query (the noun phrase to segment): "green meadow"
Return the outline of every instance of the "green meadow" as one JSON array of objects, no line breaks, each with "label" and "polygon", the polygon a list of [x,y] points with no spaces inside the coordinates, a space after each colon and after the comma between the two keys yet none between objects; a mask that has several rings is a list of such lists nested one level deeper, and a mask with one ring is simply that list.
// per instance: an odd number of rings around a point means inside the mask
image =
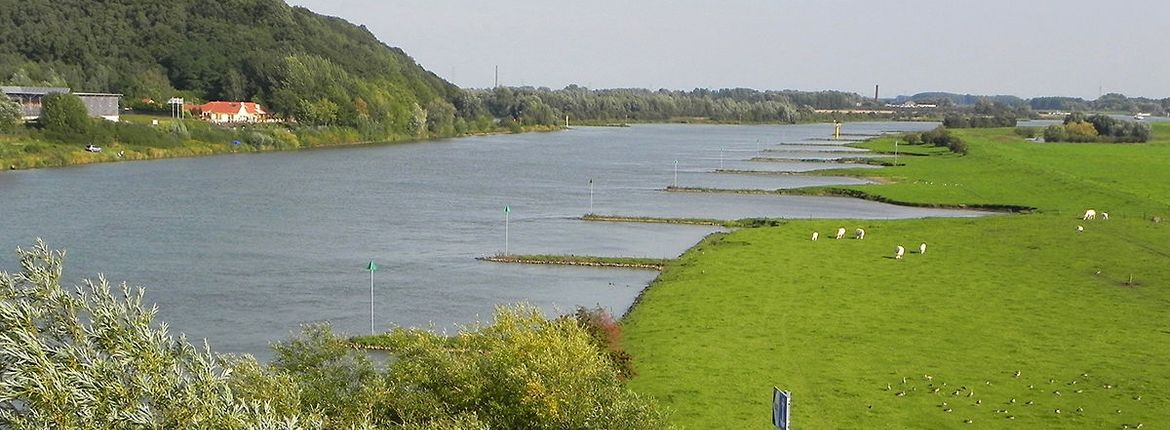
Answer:
[{"label": "green meadow", "polygon": [[[931,147],[898,145],[901,166],[877,170],[840,170],[825,174],[851,174],[879,179],[882,184],[838,188],[913,204],[1026,206],[1037,209],[1030,214],[1004,214],[972,219],[866,220],[792,220],[780,226],[744,229],[710,237],[670,264],[623,322],[626,349],[634,356],[637,374],[630,386],[669,407],[674,423],[686,428],[770,428],[772,387],[792,391],[792,426],[804,429],[871,428],[1170,428],[1170,127],[1158,124],[1151,144],[1054,144],[1026,142],[1008,129],[954,130],[970,147],[965,157]],[[861,144],[877,151],[894,152],[894,138],[882,138]],[[1088,208],[1109,213],[1111,219],[1081,220]],[[847,239],[830,238],[839,226],[848,229]],[[903,259],[892,258],[898,244],[907,249]],[[856,227],[868,232],[863,240],[852,239]],[[809,240],[813,230],[821,233],[818,242]]]}]

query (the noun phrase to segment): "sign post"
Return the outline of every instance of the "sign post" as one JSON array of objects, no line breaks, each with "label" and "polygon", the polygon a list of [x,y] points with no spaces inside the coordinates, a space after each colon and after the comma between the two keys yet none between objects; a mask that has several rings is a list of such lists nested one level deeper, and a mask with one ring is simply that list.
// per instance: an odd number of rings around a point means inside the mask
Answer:
[{"label": "sign post", "polygon": [[376,272],[377,268],[376,264],[371,260],[367,268],[370,272],[371,276],[370,303],[371,314],[370,318],[371,330],[371,335],[375,335],[375,316],[374,293],[374,273]]},{"label": "sign post", "polygon": [[790,430],[791,393],[787,391],[783,391],[778,388],[774,387],[773,396],[772,420],[775,427],[779,430]]}]

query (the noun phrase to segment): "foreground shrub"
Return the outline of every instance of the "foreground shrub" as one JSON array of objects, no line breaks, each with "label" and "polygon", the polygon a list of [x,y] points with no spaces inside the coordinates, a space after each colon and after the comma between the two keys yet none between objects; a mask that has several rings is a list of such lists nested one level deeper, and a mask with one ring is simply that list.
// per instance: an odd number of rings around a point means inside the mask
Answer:
[{"label": "foreground shrub", "polygon": [[60,286],[64,252],[53,252],[40,240],[32,251],[18,250],[22,271],[14,275],[0,272],[0,429],[289,429],[312,428],[337,429],[649,429],[669,427],[654,404],[623,387],[617,369],[589,333],[572,318],[547,319],[536,308],[525,306],[498,309],[493,324],[468,328],[451,338],[423,330],[397,329],[383,337],[392,357],[378,364],[324,325],[307,326],[301,335],[274,345],[275,360],[263,365],[250,356],[219,356],[169,335],[166,324],[154,322],[155,309],[143,306],[143,290],[122,285],[117,292],[103,279],[68,291]]},{"label": "foreground shrub", "polygon": [[618,373],[604,353],[596,347],[594,339],[572,318],[545,319],[537,308],[526,306],[497,309],[494,324],[465,330],[451,338],[416,330],[397,330],[389,335],[397,346],[391,349],[397,361],[389,370],[389,385],[406,394],[392,412],[402,418],[427,421],[468,414],[476,416],[492,428],[509,429],[646,429],[667,427],[663,416],[649,400],[643,399],[621,385]]},{"label": "foreground shrub", "polygon": [[67,291],[60,284],[64,252],[52,252],[42,241],[33,250],[18,250],[22,271],[16,274],[0,273],[0,429],[40,428],[69,429],[114,428],[156,429],[195,428],[237,429],[256,428],[300,428],[295,418],[280,418],[263,402],[241,402],[234,397],[224,380],[229,374],[206,348],[197,349],[182,338],[170,337],[165,324],[153,325],[156,309],[143,307],[142,289],[132,289],[124,284],[115,293],[104,278]]}]

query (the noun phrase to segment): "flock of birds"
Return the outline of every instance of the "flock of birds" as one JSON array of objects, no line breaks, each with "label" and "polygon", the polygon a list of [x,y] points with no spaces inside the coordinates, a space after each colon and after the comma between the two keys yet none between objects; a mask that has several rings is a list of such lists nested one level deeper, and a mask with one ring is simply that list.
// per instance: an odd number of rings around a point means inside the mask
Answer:
[{"label": "flock of birds", "polygon": [[[995,415],[1013,421],[1017,416],[1010,411],[1022,409],[1033,411],[1042,410],[1038,404],[1049,403],[1052,415],[1083,415],[1087,410],[1081,405],[1067,411],[1058,407],[1076,403],[1075,396],[1066,397],[1062,389],[1072,395],[1085,393],[1086,389],[1093,390],[1099,384],[1102,390],[1112,390],[1116,388],[1113,384],[1105,383],[1095,383],[1088,373],[1082,373],[1080,377],[1061,384],[1054,378],[1047,379],[1048,387],[1037,388],[1037,383],[1027,383],[1027,393],[1031,398],[1021,401],[1014,397],[1001,401],[994,410]],[[967,408],[956,413],[968,415],[963,422],[971,425],[975,419],[969,416],[982,408],[985,402],[976,393],[974,386],[961,385],[957,387],[948,386],[946,382],[935,382],[934,377],[925,373],[921,379],[914,377],[902,377],[899,383],[885,385],[884,391],[893,392],[895,397],[902,398],[918,394],[919,383],[926,382],[923,392],[940,398],[937,408],[944,413],[955,413],[957,408]],[[1022,371],[1018,370],[1012,373],[1012,380],[1023,386]],[[1132,424],[1121,424],[1122,429],[1141,429],[1145,426],[1141,422]],[[1141,395],[1132,395],[1132,401],[1142,401]],[[1123,415],[1122,409],[1114,409],[1114,415]],[[992,386],[993,382],[986,379],[984,386]],[[1049,389],[1053,390],[1046,395]]]},{"label": "flock of birds", "polygon": [[[902,259],[905,254],[905,248],[901,245],[896,245],[893,259]],[[845,227],[839,227],[834,238],[838,240],[844,238],[847,231]],[[865,229],[859,228],[855,230],[854,239],[860,240],[865,238]],[[924,242],[919,245],[919,254],[925,254],[927,247],[927,243]],[[811,237],[811,241],[817,241],[820,235],[818,231],[813,231]]]}]

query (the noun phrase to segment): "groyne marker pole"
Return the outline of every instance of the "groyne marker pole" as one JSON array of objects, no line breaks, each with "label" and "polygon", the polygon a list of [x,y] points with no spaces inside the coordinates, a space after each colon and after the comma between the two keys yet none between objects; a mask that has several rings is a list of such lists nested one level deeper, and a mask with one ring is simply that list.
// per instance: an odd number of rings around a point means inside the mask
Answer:
[{"label": "groyne marker pole", "polygon": [[374,291],[374,274],[377,269],[375,262],[371,260],[367,268],[370,272],[371,277],[370,300],[370,313],[371,335],[375,335],[375,314]]},{"label": "groyne marker pole", "polygon": [[674,174],[673,187],[677,189],[677,180],[678,174],[677,170],[678,166],[678,159],[674,160]]},{"label": "groyne marker pole", "polygon": [[594,188],[593,187],[594,183],[591,177],[589,180],[589,213],[592,215],[594,206],[593,203]]}]

